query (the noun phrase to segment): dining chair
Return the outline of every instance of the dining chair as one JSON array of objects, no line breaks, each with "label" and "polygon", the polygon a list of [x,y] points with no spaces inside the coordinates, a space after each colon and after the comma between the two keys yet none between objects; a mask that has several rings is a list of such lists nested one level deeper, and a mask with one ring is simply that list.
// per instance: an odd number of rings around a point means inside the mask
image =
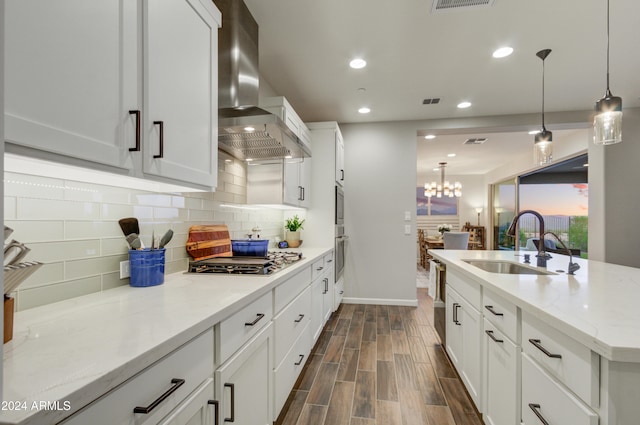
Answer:
[{"label": "dining chair", "polygon": [[443,236],[444,249],[467,250],[469,241],[469,232],[445,232]]}]

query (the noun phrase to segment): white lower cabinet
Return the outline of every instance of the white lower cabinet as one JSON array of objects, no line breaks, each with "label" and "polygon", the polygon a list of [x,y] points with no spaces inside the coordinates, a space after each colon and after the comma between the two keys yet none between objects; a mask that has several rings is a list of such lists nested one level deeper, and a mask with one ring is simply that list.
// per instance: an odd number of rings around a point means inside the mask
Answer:
[{"label": "white lower cabinet", "polygon": [[214,364],[214,341],[213,330],[209,330],[177,349],[83,409],[64,422],[65,425],[128,425],[175,424],[214,424],[215,404],[209,404],[209,400],[213,401],[213,384],[212,380]]},{"label": "white lower cabinet", "polygon": [[485,358],[483,374],[484,382],[484,405],[483,418],[486,425],[511,425],[518,424],[520,420],[520,347],[515,344],[489,321],[484,318],[484,348]]},{"label": "white lower cabinet", "polygon": [[322,274],[313,281],[311,285],[312,311],[311,321],[313,341],[317,340],[326,322],[331,314],[333,303],[333,296],[332,289],[333,285],[332,280],[333,267],[324,270]]},{"label": "white lower cabinet", "polygon": [[219,368],[215,371],[216,389],[216,397],[219,401],[221,422],[230,422],[236,425],[268,425],[272,423],[272,389],[271,385],[273,340],[273,328],[271,322],[255,336]]},{"label": "white lower cabinet", "polygon": [[274,422],[285,403],[290,393],[308,358],[311,348],[311,329],[307,322],[302,332],[282,361],[274,371]]},{"label": "white lower cabinet", "polygon": [[522,425],[537,425],[541,424],[558,425],[597,425],[599,420],[598,414],[587,406],[563,385],[548,374],[527,354],[522,353]]},{"label": "white lower cabinet", "polygon": [[482,400],[481,382],[482,376],[482,314],[459,294],[448,284],[446,290],[446,349],[451,359],[477,408],[481,410]]},{"label": "white lower cabinet", "polygon": [[159,425],[212,425],[218,423],[215,419],[219,412],[219,404],[214,398],[214,380],[208,379],[197,389],[179,406],[159,423]]}]

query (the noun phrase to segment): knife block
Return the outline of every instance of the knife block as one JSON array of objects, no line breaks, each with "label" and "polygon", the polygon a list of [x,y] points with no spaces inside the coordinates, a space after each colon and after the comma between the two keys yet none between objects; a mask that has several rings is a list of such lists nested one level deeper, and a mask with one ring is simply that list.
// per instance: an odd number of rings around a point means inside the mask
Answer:
[{"label": "knife block", "polygon": [[14,299],[6,296],[4,298],[4,334],[3,343],[10,341],[13,337],[13,329],[14,307]]}]

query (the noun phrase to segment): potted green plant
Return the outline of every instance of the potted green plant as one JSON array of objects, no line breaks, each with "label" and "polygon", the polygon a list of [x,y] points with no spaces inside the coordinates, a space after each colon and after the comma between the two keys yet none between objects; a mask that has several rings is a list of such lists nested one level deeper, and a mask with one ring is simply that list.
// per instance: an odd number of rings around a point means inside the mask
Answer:
[{"label": "potted green plant", "polygon": [[304,219],[300,219],[297,214],[290,218],[286,219],[285,227],[286,231],[285,238],[289,247],[295,248],[300,246],[302,242],[300,238],[300,229],[303,229]]}]

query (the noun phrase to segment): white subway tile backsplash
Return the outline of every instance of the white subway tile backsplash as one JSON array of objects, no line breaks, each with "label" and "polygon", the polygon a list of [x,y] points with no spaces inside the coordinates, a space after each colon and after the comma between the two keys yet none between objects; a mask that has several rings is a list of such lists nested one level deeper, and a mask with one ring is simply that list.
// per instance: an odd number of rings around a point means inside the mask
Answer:
[{"label": "white subway tile backsplash", "polygon": [[77,220],[81,219],[88,220],[100,218],[100,204],[89,202],[81,202],[58,200],[27,198],[17,197],[16,218],[23,220],[45,220],[70,219]]},{"label": "white subway tile backsplash", "polygon": [[[241,161],[224,162],[226,155],[220,155],[219,169],[222,176],[217,192],[154,193],[84,182],[68,181],[19,173],[5,173],[4,223],[15,229],[13,237],[26,243],[31,250],[26,260],[36,260],[46,263],[15,291],[18,311],[65,299],[129,284],[129,279],[119,279],[119,263],[128,259],[128,247],[117,220],[126,217],[136,217],[139,221],[141,237],[146,246],[150,246],[152,231],[158,240],[169,228],[175,233],[166,250],[165,274],[186,271],[190,259],[185,248],[190,226],[198,224],[227,224],[234,239],[246,238],[246,234],[256,225],[262,228],[262,238],[270,240],[270,246],[275,246],[274,236],[283,236],[283,211],[245,206],[246,200],[246,164]],[[236,204],[237,208],[226,207],[222,204]]]},{"label": "white subway tile backsplash", "polygon": [[10,237],[24,243],[51,241],[52,240],[60,240],[64,238],[65,224],[62,220],[55,221],[37,220],[24,221],[20,220],[9,220],[5,218],[4,224],[15,230]]}]

